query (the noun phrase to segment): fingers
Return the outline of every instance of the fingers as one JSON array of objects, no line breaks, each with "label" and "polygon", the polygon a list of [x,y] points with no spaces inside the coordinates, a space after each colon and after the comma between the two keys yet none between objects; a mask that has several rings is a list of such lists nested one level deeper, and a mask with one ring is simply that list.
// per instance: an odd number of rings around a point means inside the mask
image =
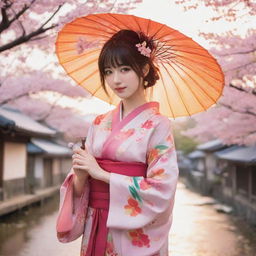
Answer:
[{"label": "fingers", "polygon": [[77,148],[73,149],[73,151],[76,155],[77,154],[84,156],[87,154],[87,150],[85,147],[85,150],[84,150],[80,148]]},{"label": "fingers", "polygon": [[82,166],[83,164],[83,167],[85,163],[83,162],[85,161],[75,158],[77,159],[74,159],[72,163],[74,164],[72,165],[81,165]]},{"label": "fingers", "polygon": [[86,159],[86,156],[81,155],[77,153],[76,153],[72,155],[72,159],[78,159],[82,160]]}]

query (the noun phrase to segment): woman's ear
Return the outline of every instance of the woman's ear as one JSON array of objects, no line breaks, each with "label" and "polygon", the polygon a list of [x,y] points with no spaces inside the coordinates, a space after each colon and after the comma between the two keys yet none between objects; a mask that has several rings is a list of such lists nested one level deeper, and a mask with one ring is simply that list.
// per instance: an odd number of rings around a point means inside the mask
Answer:
[{"label": "woman's ear", "polygon": [[146,77],[148,75],[150,67],[149,64],[147,64],[143,67],[142,72],[143,70],[143,77]]}]

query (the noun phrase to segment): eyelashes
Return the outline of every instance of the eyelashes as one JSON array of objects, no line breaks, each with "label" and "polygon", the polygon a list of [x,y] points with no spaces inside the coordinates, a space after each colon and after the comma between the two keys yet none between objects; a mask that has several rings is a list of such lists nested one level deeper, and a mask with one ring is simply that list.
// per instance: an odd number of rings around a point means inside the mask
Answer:
[{"label": "eyelashes", "polygon": [[[131,67],[127,66],[122,66],[124,67],[120,67],[116,68],[120,70],[119,71],[123,73],[127,72],[131,70]],[[104,70],[104,74],[105,76],[109,75],[113,73],[113,70],[109,68],[108,68]],[[115,67],[114,69],[116,69]]]}]

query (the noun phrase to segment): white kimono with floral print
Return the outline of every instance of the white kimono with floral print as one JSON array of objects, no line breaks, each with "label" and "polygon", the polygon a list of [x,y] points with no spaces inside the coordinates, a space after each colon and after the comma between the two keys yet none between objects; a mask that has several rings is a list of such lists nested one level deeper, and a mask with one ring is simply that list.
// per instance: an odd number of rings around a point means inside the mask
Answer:
[{"label": "white kimono with floral print", "polygon": [[[148,102],[136,108],[120,121],[120,114],[122,102],[114,109],[105,114],[97,116],[89,130],[86,142],[89,152],[96,157],[128,162],[140,162],[148,164],[146,177],[131,177],[114,173],[110,173],[110,201],[107,225],[109,229],[106,252],[104,256],[168,256],[168,235],[172,222],[172,216],[176,187],[179,173],[177,164],[176,153],[172,134],[170,120],[166,117],[159,114],[159,102]],[[87,182],[81,198],[72,198],[73,185],[73,173],[69,173],[61,188],[60,209],[57,224],[57,234],[60,242],[69,242],[83,235],[81,251],[81,256],[85,256],[92,224],[92,214],[94,209],[88,206],[88,195],[89,187]],[[63,228],[68,225],[67,229]]]}]

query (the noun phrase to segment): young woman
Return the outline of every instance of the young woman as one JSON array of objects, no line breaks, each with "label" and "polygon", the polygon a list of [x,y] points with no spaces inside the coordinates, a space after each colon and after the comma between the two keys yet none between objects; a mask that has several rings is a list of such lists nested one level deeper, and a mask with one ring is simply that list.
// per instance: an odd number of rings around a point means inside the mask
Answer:
[{"label": "young woman", "polygon": [[83,235],[81,249],[81,256],[168,256],[168,235],[172,222],[172,214],[175,194],[178,177],[178,169],[175,148],[169,119],[159,113],[159,102],[148,102],[145,92],[154,85],[159,78],[157,69],[152,61],[151,55],[154,51],[154,42],[143,35],[130,30],[121,30],[106,42],[101,52],[98,62],[102,85],[107,94],[106,84],[114,93],[120,97],[120,103],[115,109],[104,114],[97,116],[89,130],[86,141],[85,149],[75,149],[73,156],[73,167],[61,187],[61,194],[60,209],[57,224],[57,233],[59,241],[66,243],[74,240]]}]

